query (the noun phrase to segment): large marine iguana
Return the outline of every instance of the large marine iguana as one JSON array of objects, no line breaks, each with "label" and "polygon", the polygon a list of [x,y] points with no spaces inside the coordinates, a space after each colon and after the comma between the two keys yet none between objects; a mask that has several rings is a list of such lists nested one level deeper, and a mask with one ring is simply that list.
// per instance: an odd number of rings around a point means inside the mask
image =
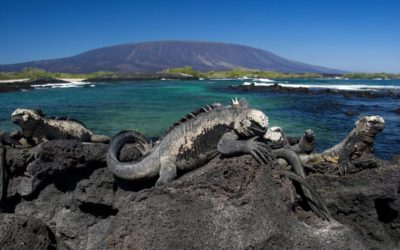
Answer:
[{"label": "large marine iguana", "polygon": [[224,107],[220,104],[204,107],[183,117],[180,121],[174,124],[146,155],[140,162],[122,162],[118,161],[118,155],[124,145],[128,143],[136,143],[141,144],[144,151],[148,144],[144,136],[135,131],[122,131],[111,140],[107,153],[107,165],[114,175],[123,179],[132,180],[140,180],[159,176],[155,185],[159,186],[167,183],[175,179],[178,171],[188,171],[204,165],[218,154],[227,155],[251,154],[258,162],[271,163],[274,156],[285,159],[293,168],[294,173],[282,170],[281,173],[300,184],[310,207],[321,217],[328,220],[331,218],[320,197],[305,180],[305,173],[295,152],[290,149],[284,148],[272,150],[265,142],[261,142],[268,127],[268,118],[261,111],[249,108],[243,99],[239,102],[234,100],[231,106]]},{"label": "large marine iguana", "polygon": [[91,131],[82,123],[76,120],[69,118],[61,118],[53,117],[45,118],[44,114],[40,110],[24,109],[17,108],[12,114],[11,118],[13,122],[21,127],[19,134],[13,136],[20,136],[26,139],[35,145],[48,140],[57,139],[72,139],[84,142],[88,142],[109,143],[109,137],[95,134]]},{"label": "large marine iguana", "polygon": [[123,145],[129,142],[138,142],[137,133],[130,131],[124,131],[114,137],[110,143],[107,154],[107,164],[113,174],[123,179],[136,180],[151,178],[160,175],[156,183],[157,186],[165,184],[175,179],[177,175],[177,171],[186,171],[194,169],[203,165],[220,153],[224,155],[245,154],[250,154],[260,162],[270,162],[269,146],[256,140],[265,133],[268,127],[268,119],[264,113],[258,110],[249,108],[243,99],[239,101],[234,100],[230,106],[215,105],[203,107],[199,111],[190,113],[179,122],[174,125],[167,134],[160,139],[150,151],[146,157],[139,162],[119,162],[117,156]]}]

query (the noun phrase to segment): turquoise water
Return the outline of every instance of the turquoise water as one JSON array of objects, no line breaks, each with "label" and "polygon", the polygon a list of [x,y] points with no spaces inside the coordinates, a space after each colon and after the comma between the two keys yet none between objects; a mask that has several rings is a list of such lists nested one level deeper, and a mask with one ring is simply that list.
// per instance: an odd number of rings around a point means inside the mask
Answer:
[{"label": "turquoise water", "polygon": [[[42,109],[48,116],[68,116],[81,120],[96,133],[112,135],[124,129],[134,129],[140,131],[149,137],[157,137],[174,122],[184,115],[200,106],[217,102],[228,104],[231,97],[245,97],[252,106],[265,112],[269,117],[271,126],[275,125],[282,127],[289,135],[301,135],[307,128],[312,128],[317,133],[317,149],[322,150],[330,147],[339,142],[354,126],[354,122],[362,114],[368,115],[375,114],[383,116],[386,122],[386,127],[383,133],[378,136],[376,146],[378,155],[385,158],[395,153],[400,153],[400,116],[392,111],[400,107],[399,99],[384,98],[376,99],[347,98],[339,96],[260,93],[240,93],[232,91],[228,86],[242,83],[250,80],[232,80],[172,81],[144,81],[113,83],[98,83],[78,88],[56,88],[40,89],[22,92],[0,93],[0,130],[10,131],[18,128],[10,122],[10,114],[18,107]],[[307,80],[297,79],[284,81],[280,83],[296,85],[302,84],[321,85],[328,85],[337,87],[344,86],[351,88],[358,88],[384,86],[388,88],[400,88],[400,80]],[[344,113],[349,110],[355,112],[355,116],[347,117]]]}]

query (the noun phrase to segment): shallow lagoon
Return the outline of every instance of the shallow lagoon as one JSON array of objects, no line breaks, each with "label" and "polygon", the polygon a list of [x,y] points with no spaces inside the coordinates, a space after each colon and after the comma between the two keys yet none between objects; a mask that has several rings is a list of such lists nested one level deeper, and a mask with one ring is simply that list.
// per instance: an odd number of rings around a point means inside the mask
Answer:
[{"label": "shallow lagoon", "polygon": [[[158,137],[173,123],[187,113],[203,105],[217,102],[228,104],[231,97],[244,97],[254,107],[260,109],[266,113],[270,120],[270,126],[281,126],[288,135],[301,135],[305,129],[312,128],[317,134],[317,150],[322,150],[330,147],[339,142],[354,126],[354,122],[362,114],[368,115],[375,114],[383,116],[386,122],[386,127],[383,133],[378,136],[375,150],[380,157],[388,158],[395,153],[400,153],[400,115],[392,111],[400,107],[399,99],[383,98],[376,99],[354,98],[347,98],[335,95],[315,95],[264,93],[237,93],[228,88],[229,85],[242,83],[250,80],[214,80],[192,81],[166,81],[144,81],[111,83],[99,83],[70,88],[49,88],[20,92],[0,93],[0,129],[9,131],[17,128],[10,122],[10,114],[16,107],[37,108],[43,109],[48,116],[68,116],[81,120],[91,129],[97,133],[112,135],[124,129],[134,129],[140,131],[149,137]],[[346,88],[357,88],[362,85],[372,86],[383,86],[391,88],[400,88],[400,80],[308,80],[296,79],[281,81],[281,83],[296,85],[302,84],[315,85],[346,86]],[[355,116],[346,116],[345,111],[355,112]]]}]

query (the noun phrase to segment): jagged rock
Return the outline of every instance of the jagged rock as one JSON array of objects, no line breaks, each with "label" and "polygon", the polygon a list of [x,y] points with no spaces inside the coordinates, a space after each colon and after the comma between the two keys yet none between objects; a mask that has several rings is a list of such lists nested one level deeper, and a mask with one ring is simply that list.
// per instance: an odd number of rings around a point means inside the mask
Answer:
[{"label": "jagged rock", "polygon": [[[399,200],[400,167],[399,160],[394,159],[390,164],[383,162],[370,165],[374,158],[369,159],[369,168],[361,167],[359,171],[341,176],[333,175],[311,174],[308,179],[321,195],[335,221],[326,222],[315,215],[299,197],[298,187],[269,166],[261,166],[250,156],[245,156],[213,160],[205,166],[187,173],[181,173],[177,180],[161,188],[153,187],[156,179],[138,183],[116,179],[105,165],[105,144],[88,144],[70,141],[50,141],[41,147],[34,167],[26,167],[17,159],[10,160],[11,156],[24,156],[11,149],[6,152],[7,160],[13,170],[9,183],[14,183],[25,173],[30,173],[41,180],[40,188],[32,194],[25,197],[17,193],[8,196],[8,212],[22,218],[27,216],[41,220],[49,228],[57,243],[57,248],[66,249],[204,249],[306,249],[364,249],[372,247],[383,249],[393,249],[399,246],[399,218],[400,204]],[[3,231],[8,229],[0,227],[0,235],[6,235]]]},{"label": "jagged rock", "polygon": [[308,179],[318,190],[322,197],[324,197],[327,205],[333,217],[342,224],[348,225],[364,238],[366,245],[373,249],[397,249],[400,245],[400,164],[394,165],[387,165],[383,167],[365,170],[353,174],[341,176],[316,174],[308,177]]},{"label": "jagged rock", "polygon": [[216,159],[205,166],[187,174],[174,182],[161,189],[153,188],[118,198],[115,204],[119,212],[104,226],[109,228],[103,236],[102,245],[98,245],[99,248],[108,247],[105,243],[112,242],[116,248],[150,249],[186,249],[190,248],[201,249],[205,248],[214,249],[235,249],[292,247],[305,248],[326,248],[327,242],[336,247],[350,247],[354,249],[359,249],[363,248],[361,241],[357,241],[357,236],[348,228],[335,222],[329,223],[316,218],[316,222],[310,225],[298,220],[292,210],[292,204],[284,197],[280,181],[272,178],[270,166],[259,166],[249,155],[237,158]]},{"label": "jagged rock", "polygon": [[10,184],[8,193],[11,196],[17,193],[23,196],[28,196],[33,194],[45,182],[51,182],[58,178],[61,182],[65,182],[72,186],[68,188],[74,188],[73,181],[77,178],[72,175],[70,180],[65,180],[71,170],[79,170],[79,176],[88,175],[93,169],[105,166],[105,154],[107,145],[103,144],[81,143],[71,140],[54,140],[42,144],[33,148],[25,149],[9,148],[6,152],[6,162],[9,167],[10,177],[14,179]]},{"label": "jagged rock", "polygon": [[115,189],[116,188],[115,179],[110,171],[104,167],[100,169],[96,169],[90,177],[89,179],[85,179],[79,182],[75,190],[74,194],[77,201],[81,202],[81,206],[89,206],[93,204],[108,206],[113,206]]},{"label": "jagged rock", "polygon": [[55,249],[55,239],[52,233],[44,223],[40,220],[35,218],[24,216],[18,216],[10,214],[0,214],[0,249],[17,249],[21,250],[25,249],[29,250],[34,249]]}]

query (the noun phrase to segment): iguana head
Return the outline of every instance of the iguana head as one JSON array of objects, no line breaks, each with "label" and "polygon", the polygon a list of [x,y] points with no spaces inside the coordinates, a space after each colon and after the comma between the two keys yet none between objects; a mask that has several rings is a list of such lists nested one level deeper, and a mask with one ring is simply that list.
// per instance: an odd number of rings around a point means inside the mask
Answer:
[{"label": "iguana head", "polygon": [[239,101],[236,99],[232,101],[232,105],[231,103],[232,108],[241,109],[241,111],[237,117],[235,118],[234,129],[239,135],[247,137],[260,136],[264,135],[268,128],[268,119],[266,115],[261,111],[254,109],[250,109],[244,99],[242,99]]},{"label": "iguana head", "polygon": [[380,132],[384,129],[384,125],[385,123],[383,118],[379,116],[365,116],[356,121],[355,125],[357,130],[362,133],[373,136],[374,135],[379,132]]},{"label": "iguana head", "polygon": [[263,138],[267,141],[268,145],[270,145],[271,148],[279,148],[283,146],[283,141],[284,137],[282,128],[280,127],[270,127],[272,128],[268,128],[267,132],[263,135]]},{"label": "iguana head", "polygon": [[304,134],[304,137],[303,138],[309,143],[313,142],[315,138],[315,132],[313,130],[309,129],[307,129]]},{"label": "iguana head", "polygon": [[31,121],[35,121],[43,118],[43,114],[41,110],[26,109],[22,109],[18,108],[11,114],[11,118],[12,122],[18,125],[21,125],[27,123]]}]

